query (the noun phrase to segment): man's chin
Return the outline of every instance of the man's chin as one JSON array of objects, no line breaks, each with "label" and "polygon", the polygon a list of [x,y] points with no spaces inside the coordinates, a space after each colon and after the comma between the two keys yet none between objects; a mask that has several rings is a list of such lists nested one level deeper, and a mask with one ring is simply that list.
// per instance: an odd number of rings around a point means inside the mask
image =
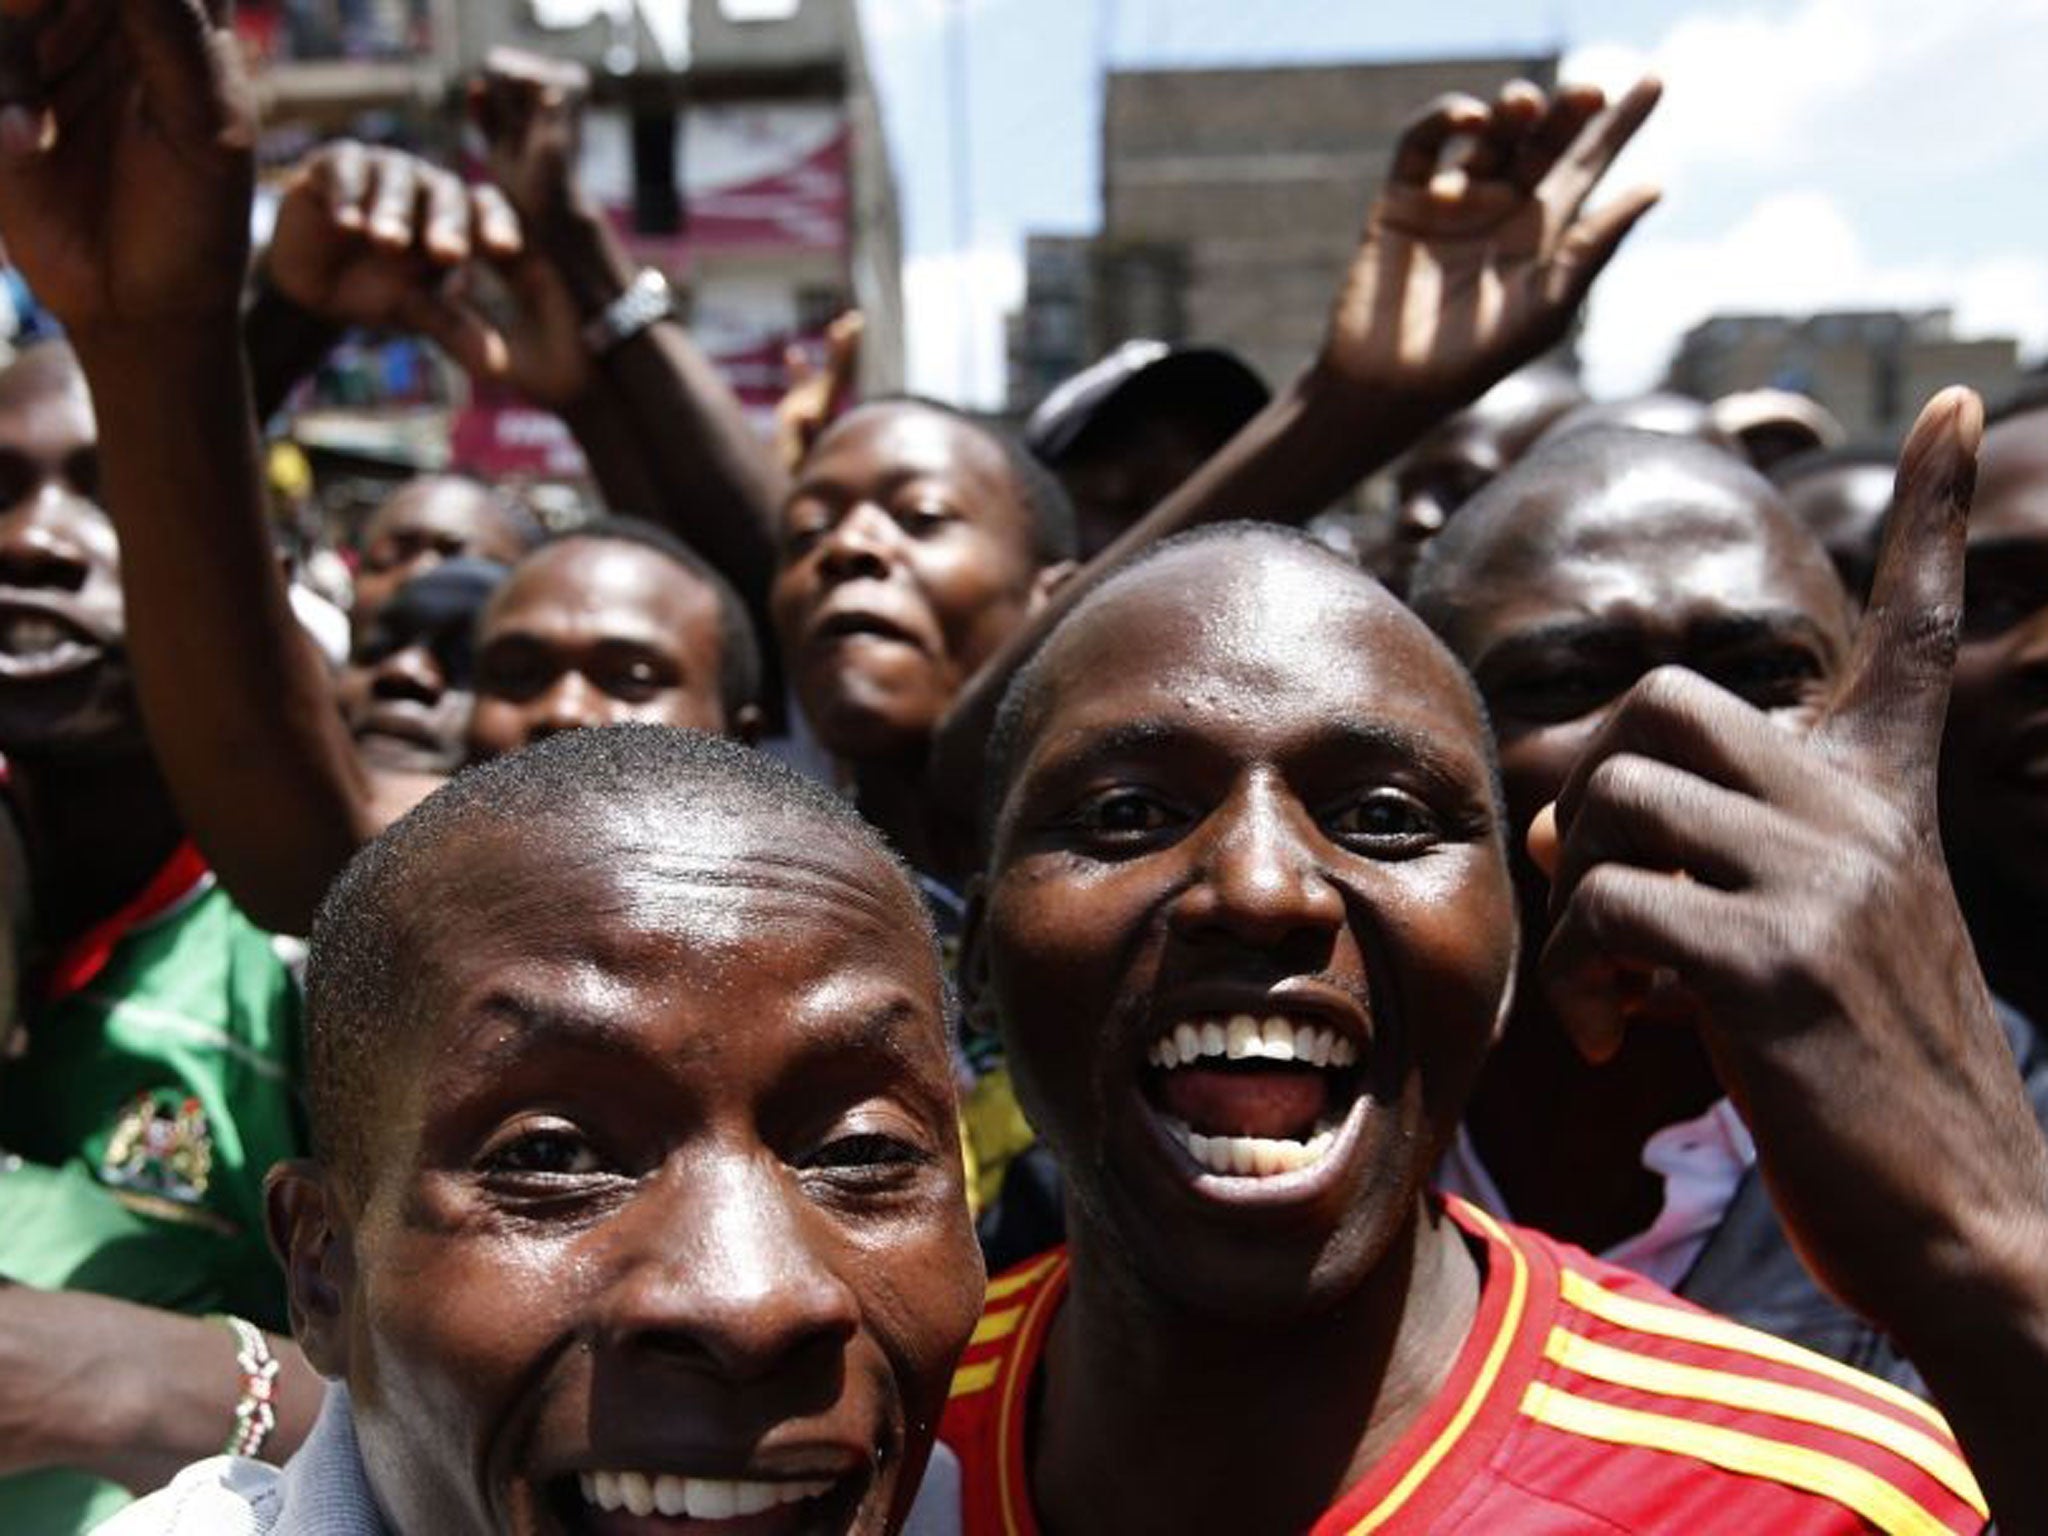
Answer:
[{"label": "man's chin", "polygon": [[0,754],[24,763],[39,759],[92,760],[126,757],[148,749],[148,741],[138,711],[101,697],[58,696],[34,690],[0,689]]},{"label": "man's chin", "polygon": [[806,700],[805,713],[817,738],[830,754],[843,761],[856,764],[915,763],[927,753],[937,721],[934,712],[901,698],[861,688],[840,688],[817,700],[815,707]]}]

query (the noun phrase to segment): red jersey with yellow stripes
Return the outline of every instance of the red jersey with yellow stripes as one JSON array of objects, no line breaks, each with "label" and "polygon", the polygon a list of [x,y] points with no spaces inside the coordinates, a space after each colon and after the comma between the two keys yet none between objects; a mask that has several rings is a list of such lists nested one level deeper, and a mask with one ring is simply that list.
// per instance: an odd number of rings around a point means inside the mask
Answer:
[{"label": "red jersey with yellow stripes", "polygon": [[[1910,1394],[1814,1353],[1700,1311],[1641,1278],[1529,1231],[1507,1227],[1459,1201],[1448,1211],[1483,1253],[1485,1276],[1473,1328],[1440,1394],[1392,1452],[1326,1510],[1310,1536],[1451,1532],[1512,1536],[1586,1531],[1791,1536],[1874,1530],[1900,1536],[1982,1531],[1987,1519],[1984,1501],[1942,1418]],[[990,1283],[985,1314],[957,1371],[940,1438],[961,1465],[959,1525],[965,1536],[1037,1536],[1023,1449],[1032,1381],[1069,1276],[1066,1254],[1059,1250]]]}]

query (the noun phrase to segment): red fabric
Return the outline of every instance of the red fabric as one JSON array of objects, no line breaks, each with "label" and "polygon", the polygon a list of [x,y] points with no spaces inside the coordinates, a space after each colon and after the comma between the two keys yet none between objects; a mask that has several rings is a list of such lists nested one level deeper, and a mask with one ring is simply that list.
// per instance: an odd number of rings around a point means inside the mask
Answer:
[{"label": "red fabric", "polygon": [[[1852,1372],[1792,1350],[1715,1319],[1728,1336],[1703,1343],[1666,1335],[1708,1315],[1641,1278],[1535,1233],[1501,1225],[1455,1200],[1449,1212],[1484,1253],[1485,1278],[1474,1324],[1443,1390],[1391,1454],[1332,1504],[1310,1536],[1349,1536],[1356,1532],[1531,1536],[1597,1531],[1699,1536],[1982,1530],[1983,1516],[1924,1466],[1881,1443],[1896,1430],[1937,1459],[1960,1456],[1944,1427]],[[940,1435],[962,1464],[965,1536],[1038,1536],[1023,1456],[1030,1386],[1068,1278],[1061,1251],[992,1282],[985,1332],[1015,1325],[965,1352]],[[1568,1412],[1617,1408],[1649,1418],[1599,1421],[1731,1431],[1769,1466],[1739,1471],[1684,1451],[1600,1437],[1555,1422],[1549,1402]],[[1667,1390],[1613,1384],[1548,1356],[1545,1347],[1574,1347],[1631,1371],[1677,1366],[1716,1373]],[[1610,1321],[1566,1296],[1568,1284],[1652,1308],[1642,1327]],[[1767,1406],[1729,1406],[1697,1396],[1689,1385],[1710,1380],[1726,1390],[1765,1393]],[[1816,1469],[1828,1480],[1825,1492],[1794,1485]]]},{"label": "red fabric", "polygon": [[134,898],[65,946],[44,979],[43,991],[46,1002],[57,1002],[85,988],[104,969],[116,947],[129,932],[180,903],[209,875],[208,867],[194,845],[185,841]]}]

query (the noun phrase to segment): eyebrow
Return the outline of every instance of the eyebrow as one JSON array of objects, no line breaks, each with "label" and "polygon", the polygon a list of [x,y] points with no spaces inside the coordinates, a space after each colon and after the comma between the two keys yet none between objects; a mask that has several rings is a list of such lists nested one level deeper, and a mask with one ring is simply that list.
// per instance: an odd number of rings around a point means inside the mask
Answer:
[{"label": "eyebrow", "polygon": [[[1476,674],[1502,659],[1551,650],[1586,650],[1603,648],[1642,631],[1643,625],[1635,619],[1593,619],[1563,620],[1516,632],[1483,651],[1473,665]],[[1802,638],[1825,652],[1837,649],[1824,628],[1807,615],[1795,609],[1776,609],[1757,612],[1708,616],[1684,629],[1685,640],[1720,647],[1790,636]]]},{"label": "eyebrow", "polygon": [[[1361,757],[1410,760],[1448,787],[1465,787],[1475,772],[1484,775],[1483,762],[1464,759],[1424,733],[1387,721],[1339,721],[1322,723],[1306,743],[1288,753],[1336,751]],[[1083,739],[1071,747],[1054,749],[1028,770],[1034,779],[1086,772],[1104,761],[1178,748],[1202,746],[1202,732],[1186,723],[1160,719],[1143,719],[1118,722],[1083,734]]]},{"label": "eyebrow", "polygon": [[940,466],[916,466],[891,469],[875,481],[862,484],[830,476],[818,475],[799,481],[792,489],[784,505],[789,508],[806,499],[833,500],[849,500],[863,495],[886,497],[919,480],[937,478],[946,471]]},{"label": "eyebrow", "polygon": [[[641,1027],[630,1018],[614,1018],[503,989],[491,992],[468,1016],[458,1037],[443,1054],[451,1057],[483,1032],[503,1032],[466,1065],[485,1077],[512,1067],[535,1051],[554,1045],[645,1058],[653,1055]],[[862,1010],[831,1009],[822,1017],[804,1020],[783,1013],[776,1016],[777,1024],[800,1035],[810,1044],[908,1058],[907,1039],[919,1027],[920,1010],[914,997],[900,991]],[[706,1031],[679,1055],[683,1065],[718,1057],[722,1043],[716,1031]],[[663,1051],[662,1060],[679,1059]]]}]

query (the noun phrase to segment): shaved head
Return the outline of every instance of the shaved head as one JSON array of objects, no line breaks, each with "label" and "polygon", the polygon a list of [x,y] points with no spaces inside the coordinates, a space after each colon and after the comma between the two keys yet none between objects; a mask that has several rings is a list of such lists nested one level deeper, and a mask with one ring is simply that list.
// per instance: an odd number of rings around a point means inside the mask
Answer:
[{"label": "shaved head", "polygon": [[[1540,582],[1566,564],[1585,570],[1625,562],[1649,542],[1682,546],[1701,555],[1738,547],[1764,550],[1774,562],[1803,572],[1828,566],[1826,553],[1761,474],[1726,452],[1698,440],[1624,428],[1600,427],[1548,441],[1474,498],[1426,552],[1409,595],[1417,612],[1469,663],[1469,626],[1502,590]],[[1846,606],[1834,619],[1847,625]]]}]

